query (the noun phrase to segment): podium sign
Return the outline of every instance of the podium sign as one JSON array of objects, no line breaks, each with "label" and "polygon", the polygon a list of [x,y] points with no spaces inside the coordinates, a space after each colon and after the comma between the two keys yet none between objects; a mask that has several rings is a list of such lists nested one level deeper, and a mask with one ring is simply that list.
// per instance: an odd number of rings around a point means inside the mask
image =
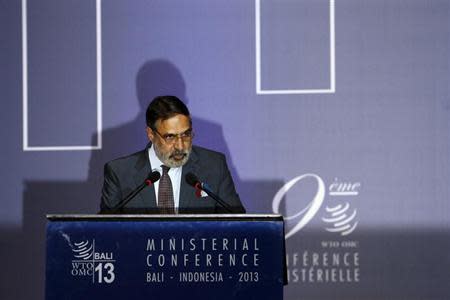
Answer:
[{"label": "podium sign", "polygon": [[46,300],[75,299],[199,299],[282,299],[283,293],[284,230],[282,217],[270,215],[188,215],[162,216],[134,215],[110,216],[84,215],[58,216],[48,216],[47,233]]}]

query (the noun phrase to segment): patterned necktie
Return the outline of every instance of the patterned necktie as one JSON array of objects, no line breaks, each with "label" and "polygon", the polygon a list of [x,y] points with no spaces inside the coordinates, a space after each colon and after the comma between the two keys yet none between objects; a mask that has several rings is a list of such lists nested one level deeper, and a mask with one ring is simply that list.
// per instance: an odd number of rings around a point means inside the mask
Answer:
[{"label": "patterned necktie", "polygon": [[168,174],[170,168],[164,165],[161,165],[163,173],[161,177],[159,182],[158,197],[158,207],[161,214],[175,214],[173,192],[171,180]]}]

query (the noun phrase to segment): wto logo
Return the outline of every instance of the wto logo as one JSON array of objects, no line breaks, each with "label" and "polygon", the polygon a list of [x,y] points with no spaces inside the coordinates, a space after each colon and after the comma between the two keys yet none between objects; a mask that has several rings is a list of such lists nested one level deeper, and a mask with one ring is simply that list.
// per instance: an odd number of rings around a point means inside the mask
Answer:
[{"label": "wto logo", "polygon": [[90,246],[89,243],[89,241],[84,241],[86,242],[74,243],[75,247],[71,250],[75,253],[74,256],[75,258],[79,258],[85,260],[86,260],[90,259],[93,255],[94,254],[93,249],[93,242]]},{"label": "wto logo", "polygon": [[320,176],[312,173],[308,173],[295,177],[280,188],[273,198],[272,207],[274,213],[280,213],[280,206],[283,199],[290,189],[301,181],[307,179],[314,179],[317,184],[317,190],[312,200],[302,209],[293,215],[285,216],[286,221],[297,222],[286,234],[286,239],[292,236],[303,228],[314,218],[321,208],[326,199],[325,212],[326,216],[321,218],[325,225],[325,230],[342,236],[346,236],[350,234],[356,229],[358,224],[357,217],[357,209],[351,207],[349,200],[353,197],[358,196],[361,186],[361,182],[343,182],[335,178],[334,182],[326,188],[326,184]]},{"label": "wto logo", "polygon": [[328,218],[322,218],[323,221],[327,223],[331,226],[324,229],[329,232],[337,232],[344,236],[348,235],[354,231],[358,223],[357,221],[354,221],[357,213],[357,209],[354,209],[350,216],[348,216],[350,207],[350,205],[347,201],[344,207],[340,204],[334,207],[330,207],[326,206],[326,212],[331,216]]},{"label": "wto logo", "polygon": [[102,252],[96,251],[95,239],[76,242],[72,244],[67,236],[65,236],[72,250],[73,256],[74,258],[71,263],[71,270],[70,272],[73,277],[84,278],[92,278],[92,283],[112,283],[115,279],[114,266],[115,262],[112,252]]}]

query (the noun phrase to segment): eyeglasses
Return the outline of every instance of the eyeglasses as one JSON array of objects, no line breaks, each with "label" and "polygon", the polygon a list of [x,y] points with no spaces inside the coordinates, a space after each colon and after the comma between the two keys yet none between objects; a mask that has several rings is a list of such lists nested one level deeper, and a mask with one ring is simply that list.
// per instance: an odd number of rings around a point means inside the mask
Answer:
[{"label": "eyeglasses", "polygon": [[152,130],[157,133],[167,144],[174,144],[178,139],[179,137],[182,141],[183,142],[187,142],[191,141],[194,135],[192,128],[191,128],[180,134],[166,134],[162,135],[155,129]]}]

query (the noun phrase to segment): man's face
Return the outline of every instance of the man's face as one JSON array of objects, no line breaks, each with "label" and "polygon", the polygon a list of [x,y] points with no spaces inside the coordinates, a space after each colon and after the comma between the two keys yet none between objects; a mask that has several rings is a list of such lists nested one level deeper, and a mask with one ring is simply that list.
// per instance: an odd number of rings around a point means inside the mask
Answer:
[{"label": "man's face", "polygon": [[147,136],[154,146],[155,152],[158,157],[163,163],[165,165],[172,168],[184,165],[188,160],[192,147],[192,130],[189,117],[179,114],[165,120],[158,120],[155,125],[156,130],[153,130],[147,126]]}]

